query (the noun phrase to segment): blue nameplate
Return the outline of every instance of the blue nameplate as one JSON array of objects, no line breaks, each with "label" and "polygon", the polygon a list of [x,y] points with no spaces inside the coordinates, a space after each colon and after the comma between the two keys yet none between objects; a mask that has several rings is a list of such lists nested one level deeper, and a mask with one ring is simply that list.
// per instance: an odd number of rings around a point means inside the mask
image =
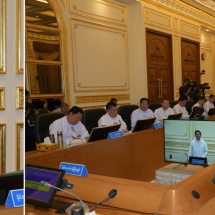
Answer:
[{"label": "blue nameplate", "polygon": [[155,123],[157,124],[153,124],[152,128],[154,129],[163,128],[163,123]]},{"label": "blue nameplate", "polygon": [[17,207],[24,206],[24,189],[19,189],[15,190],[10,190],[7,197],[5,205],[8,207]]},{"label": "blue nameplate", "polygon": [[63,162],[61,162],[60,167],[60,169],[64,170],[66,174],[69,174],[79,176],[83,176],[88,175],[88,172],[85,166],[86,165],[78,164]]},{"label": "blue nameplate", "polygon": [[122,131],[117,131],[115,132],[110,132],[107,137],[107,139],[111,139],[120,137],[124,136],[124,132]]}]

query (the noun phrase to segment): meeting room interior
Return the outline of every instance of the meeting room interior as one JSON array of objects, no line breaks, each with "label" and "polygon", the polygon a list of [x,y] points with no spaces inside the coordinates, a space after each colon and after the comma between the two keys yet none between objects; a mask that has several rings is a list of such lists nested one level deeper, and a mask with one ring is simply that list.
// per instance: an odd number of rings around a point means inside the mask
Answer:
[{"label": "meeting room interior", "polygon": [[[0,205],[0,214],[37,215],[62,213],[76,215],[106,215],[169,214],[213,215],[215,210],[215,113],[214,108],[215,100],[211,100],[211,114],[205,113],[200,117],[192,106],[197,104],[195,99],[188,96],[185,105],[188,115],[195,114],[194,118],[166,119],[159,123],[151,122],[141,130],[133,133],[132,112],[141,108],[140,98],[147,98],[148,107],[154,114],[156,109],[162,108],[163,102],[168,101],[171,109],[178,104],[181,97],[181,86],[197,90],[199,98],[204,97],[206,102],[215,96],[215,0],[0,0],[0,111],[1,115],[0,132],[0,182],[5,180],[12,171],[14,180],[24,180],[12,188],[0,186],[0,190],[5,189],[5,194],[0,199],[5,201],[10,189],[25,189],[24,206],[10,208],[5,204]],[[82,117],[77,119],[84,127],[90,137],[78,138],[74,137],[74,141],[69,143],[61,137],[59,131],[54,138],[50,134],[51,126],[55,121],[75,115]],[[195,131],[201,131],[201,140],[207,143],[207,158],[199,159],[193,156],[194,162],[189,160],[188,148],[195,137]],[[102,116],[109,113],[109,104],[120,117],[119,124],[125,123],[126,129],[121,129],[114,121],[113,126],[99,125]],[[52,174],[60,174],[55,184],[51,182]],[[189,80],[189,87],[183,85],[185,80]],[[46,201],[42,198],[50,193]],[[117,103],[112,102],[113,97]]]}]

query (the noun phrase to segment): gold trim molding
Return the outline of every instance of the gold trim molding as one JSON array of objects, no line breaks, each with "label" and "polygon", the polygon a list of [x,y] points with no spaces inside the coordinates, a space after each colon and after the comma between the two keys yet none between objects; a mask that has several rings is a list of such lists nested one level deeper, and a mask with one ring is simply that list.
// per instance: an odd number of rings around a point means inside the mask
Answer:
[{"label": "gold trim molding", "polygon": [[24,107],[24,91],[23,87],[16,87],[16,108],[19,109],[23,109]]},{"label": "gold trim molding", "polygon": [[6,2],[5,0],[1,0],[0,3],[0,74],[2,74],[6,73]]},{"label": "gold trim molding", "polygon": [[6,124],[0,124],[0,175],[5,173],[6,171]]},{"label": "gold trim molding", "polygon": [[168,11],[172,11],[174,14],[178,14],[184,17],[192,18],[192,20],[197,22],[201,24],[207,25],[207,27],[212,27],[210,28],[214,29],[215,23],[215,17],[193,7],[187,4],[182,2],[179,0],[141,0],[141,1],[144,5],[147,4],[153,5],[157,8],[169,9],[168,10]]},{"label": "gold trim molding", "polygon": [[5,88],[4,87],[0,87],[0,110],[5,110]]},{"label": "gold trim molding", "polygon": [[23,7],[24,1],[18,0],[16,0],[16,15],[17,19],[16,24],[16,44],[16,60],[17,68],[16,73],[19,74],[23,74],[24,72],[24,54],[23,56],[24,50],[24,35],[23,37],[24,31],[24,22],[22,19],[23,15],[22,13],[24,12]]},{"label": "gold trim molding", "polygon": [[[70,0],[70,13],[79,15],[85,17],[98,20],[107,22],[108,23],[117,24],[123,26],[127,26],[128,9],[127,6],[116,3],[118,2],[99,0],[88,0],[83,3],[83,1],[75,0]],[[114,13],[114,11],[116,12],[117,10],[119,14],[118,15],[121,13],[121,17],[119,17],[115,18],[110,16],[110,11],[112,7]],[[86,8],[86,4],[87,4],[89,8],[96,8],[100,8],[100,10],[91,11],[83,10]],[[102,10],[107,11],[108,9],[109,7],[109,14],[101,13]],[[78,2],[81,6],[81,3],[84,4],[84,8],[78,7]],[[108,18],[107,14],[109,15],[109,17]],[[104,8],[105,6],[105,10]],[[100,15],[99,13],[100,11]]]},{"label": "gold trim molding", "polygon": [[82,103],[86,103],[101,102],[105,102],[110,101],[111,98],[116,98],[118,100],[129,100],[130,98],[129,94],[114,94],[112,95],[104,95],[88,96],[78,96],[74,98],[76,99],[75,102],[77,104]]},{"label": "gold trim molding", "polygon": [[[24,132],[23,130],[24,126],[23,123],[16,123],[16,141],[17,153],[16,151],[17,155],[17,170],[20,170],[20,156],[21,158],[22,154],[21,150],[23,151],[24,143],[23,139],[24,140],[23,138],[22,141],[23,141],[21,144],[21,131],[22,133],[24,139]],[[22,170],[24,168],[22,167],[21,167]]]}]

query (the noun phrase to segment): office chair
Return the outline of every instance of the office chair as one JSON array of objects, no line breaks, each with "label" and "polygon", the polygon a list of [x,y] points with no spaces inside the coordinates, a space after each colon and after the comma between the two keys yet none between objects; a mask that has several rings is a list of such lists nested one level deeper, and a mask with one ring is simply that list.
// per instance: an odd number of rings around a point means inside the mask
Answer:
[{"label": "office chair", "polygon": [[139,108],[139,106],[138,105],[134,105],[130,104],[132,105],[125,105],[119,106],[118,110],[118,114],[122,117],[123,121],[126,123],[128,131],[129,130],[131,130],[131,115],[133,111]]},{"label": "office chair", "polygon": [[103,108],[95,108],[91,109],[88,109],[84,110],[84,112],[82,122],[88,131],[89,133],[89,135],[94,127],[98,127],[98,121],[102,116],[106,114],[106,110]]},{"label": "office chair", "polygon": [[54,112],[52,113],[48,113],[42,114],[37,116],[35,120],[35,134],[36,142],[39,143],[43,143],[45,137],[49,136],[49,127],[51,123],[60,118],[65,116],[65,114],[61,113]]}]

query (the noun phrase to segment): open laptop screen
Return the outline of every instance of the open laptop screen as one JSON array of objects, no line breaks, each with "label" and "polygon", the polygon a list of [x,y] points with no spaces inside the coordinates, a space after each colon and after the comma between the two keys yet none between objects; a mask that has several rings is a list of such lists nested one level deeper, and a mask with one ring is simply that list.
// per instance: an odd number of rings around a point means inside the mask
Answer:
[{"label": "open laptop screen", "polygon": [[88,142],[97,141],[97,140],[106,139],[109,133],[112,132],[118,131],[121,125],[122,124],[114,124],[116,125],[106,126],[93,128],[93,129],[88,140]]},{"label": "open laptop screen", "polygon": [[168,116],[168,119],[180,119],[182,115],[182,113],[178,113],[176,114],[172,114]]},{"label": "open laptop screen", "polygon": [[153,124],[154,124],[156,118],[146,118],[148,119],[137,120],[136,124],[133,130],[133,132],[136,132],[148,129],[151,129]]},{"label": "open laptop screen", "polygon": [[41,183],[43,181],[58,187],[61,182],[64,175],[64,170],[51,168],[44,167],[31,165],[26,165],[25,172],[25,201],[28,203],[39,206],[44,207],[49,207],[56,191],[54,188],[45,185]]}]

